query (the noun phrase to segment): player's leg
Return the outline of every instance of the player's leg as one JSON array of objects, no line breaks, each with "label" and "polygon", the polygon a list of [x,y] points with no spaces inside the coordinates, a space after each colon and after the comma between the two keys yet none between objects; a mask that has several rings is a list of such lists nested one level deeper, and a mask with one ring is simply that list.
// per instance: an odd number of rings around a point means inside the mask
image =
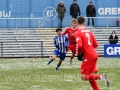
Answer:
[{"label": "player's leg", "polygon": [[75,53],[72,52],[72,54],[70,58],[70,63],[72,66],[72,61],[75,56]]},{"label": "player's leg", "polygon": [[56,71],[59,70],[60,67],[62,63],[62,60],[60,59],[55,69]]},{"label": "player's leg", "polygon": [[72,66],[72,61],[75,56],[76,52],[76,45],[70,48],[70,49],[72,52],[72,54],[70,58],[70,63]]},{"label": "player's leg", "polygon": [[54,54],[48,62],[47,65],[48,65],[55,60],[57,56],[55,55]]},{"label": "player's leg", "polygon": [[89,73],[88,75],[82,74],[81,75],[81,79],[85,81],[89,81],[90,84],[93,89],[94,90],[99,90],[99,88],[96,81],[94,80],[96,79],[90,79],[93,77],[89,77]]},{"label": "player's leg", "polygon": [[53,53],[53,55],[49,61],[48,61],[47,65],[48,65],[57,58],[57,57],[59,53],[56,49]]},{"label": "player's leg", "polygon": [[[70,50],[73,48],[71,47],[73,46],[69,45],[66,51],[66,53]],[[73,56],[75,55],[71,55],[70,58],[70,64],[72,64],[72,60],[74,57]],[[73,53],[72,52],[72,54],[73,54]]]},{"label": "player's leg", "polygon": [[82,75],[81,76],[82,80],[95,80],[100,79],[100,75],[97,75],[91,74],[95,72],[97,60],[97,56],[96,58],[90,59],[90,60],[85,58],[82,63],[81,66],[81,71]]},{"label": "player's leg", "polygon": [[[105,74],[100,75],[92,74],[84,75],[86,74],[83,75],[82,73],[81,78],[81,79],[85,81],[98,80],[103,80],[108,88],[109,86],[109,82],[107,78],[107,75]],[[96,86],[95,84],[94,86]]]},{"label": "player's leg", "polygon": [[89,74],[85,75],[87,74],[81,74],[81,79],[85,81],[94,80],[100,80],[101,75]]},{"label": "player's leg", "polygon": [[66,50],[66,54],[70,49],[71,51],[71,46],[69,45]]},{"label": "player's leg", "polygon": [[55,69],[55,70],[59,70],[60,66],[61,66],[62,62],[65,58],[66,57],[66,53],[60,53],[59,56],[60,59]]},{"label": "player's leg", "polygon": [[82,77],[83,81],[84,79],[90,82],[91,85],[94,90],[99,90],[98,86],[95,80],[103,80],[108,88],[109,86],[109,84],[106,74],[101,75],[89,74],[90,75],[84,75],[86,76]]},{"label": "player's leg", "polygon": [[89,80],[89,82],[90,84],[93,89],[94,90],[100,90],[98,86],[96,81],[94,80]]},{"label": "player's leg", "polygon": [[[96,67],[97,59],[98,58],[90,60],[85,59],[82,63],[81,67],[81,71],[82,75],[81,73],[81,79],[86,81],[93,80],[104,80],[107,87],[109,86],[109,83],[106,75],[105,74],[101,75],[99,75],[93,74],[94,71]],[[95,84],[95,86],[96,86],[96,85]]]},{"label": "player's leg", "polygon": [[85,80],[100,80],[101,75],[99,75],[95,74],[96,70],[97,65],[96,67],[97,59],[98,58],[94,59],[90,60],[90,61],[86,59],[86,61],[84,63],[83,61],[84,64],[81,65],[85,65],[86,62],[87,62],[88,65],[86,66],[81,66],[81,67],[83,70],[86,69],[84,72],[85,76],[84,74],[82,78]]}]

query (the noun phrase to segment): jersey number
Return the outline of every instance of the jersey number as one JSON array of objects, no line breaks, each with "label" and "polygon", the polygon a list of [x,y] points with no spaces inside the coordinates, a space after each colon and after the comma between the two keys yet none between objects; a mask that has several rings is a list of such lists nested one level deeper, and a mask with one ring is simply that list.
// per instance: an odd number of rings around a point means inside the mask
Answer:
[{"label": "jersey number", "polygon": [[86,33],[86,37],[88,38],[88,45],[92,45],[90,41],[90,37],[89,33]]}]

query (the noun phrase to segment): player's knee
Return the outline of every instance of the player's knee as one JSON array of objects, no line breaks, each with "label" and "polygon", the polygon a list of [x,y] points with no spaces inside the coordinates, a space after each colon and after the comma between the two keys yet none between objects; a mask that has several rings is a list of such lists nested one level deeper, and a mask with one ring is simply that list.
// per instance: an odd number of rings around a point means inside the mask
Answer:
[{"label": "player's knee", "polygon": [[73,53],[72,56],[75,57],[75,53]]},{"label": "player's knee", "polygon": [[53,60],[55,60],[55,57],[50,58]]},{"label": "player's knee", "polygon": [[55,58],[54,56],[53,60],[57,59]]},{"label": "player's knee", "polygon": [[81,76],[81,80],[84,80],[84,78],[85,77]]},{"label": "player's knee", "polygon": [[55,60],[56,58],[55,54],[53,57],[52,55],[52,60]]},{"label": "player's knee", "polygon": [[81,80],[85,81],[85,76],[82,75],[81,78]]}]

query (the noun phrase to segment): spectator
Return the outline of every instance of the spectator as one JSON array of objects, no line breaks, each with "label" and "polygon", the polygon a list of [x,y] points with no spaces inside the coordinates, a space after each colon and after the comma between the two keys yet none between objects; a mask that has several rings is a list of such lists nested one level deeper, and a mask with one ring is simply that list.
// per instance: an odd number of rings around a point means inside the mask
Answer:
[{"label": "spectator", "polygon": [[88,27],[90,23],[90,18],[88,17],[93,17],[92,20],[92,24],[94,28],[94,17],[96,17],[96,10],[93,4],[91,3],[93,2],[90,2],[86,9],[86,14],[88,18]]},{"label": "spectator", "polygon": [[73,4],[71,4],[70,9],[70,14],[72,17],[73,18],[77,19],[78,14],[80,17],[81,12],[80,14],[80,10],[79,5],[78,5],[76,0],[73,0]]},{"label": "spectator", "polygon": [[58,27],[62,28],[62,24],[64,16],[66,12],[66,9],[63,3],[63,1],[59,1],[61,2],[59,3],[56,10],[58,14]]},{"label": "spectator", "polygon": [[117,36],[115,31],[113,31],[109,38],[109,43],[112,44],[117,44],[118,42],[118,36]]}]

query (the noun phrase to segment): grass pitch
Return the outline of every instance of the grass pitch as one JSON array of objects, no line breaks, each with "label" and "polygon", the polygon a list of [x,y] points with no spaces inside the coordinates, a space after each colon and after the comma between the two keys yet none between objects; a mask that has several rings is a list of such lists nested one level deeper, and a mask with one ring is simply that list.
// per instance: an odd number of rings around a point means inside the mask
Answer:
[{"label": "grass pitch", "polygon": [[[70,66],[68,57],[63,63],[59,71],[55,71],[55,68],[58,61],[58,59],[57,59],[48,66],[46,64],[49,59],[37,59],[29,58],[27,59],[4,59],[0,60],[0,90],[92,90],[92,89],[87,81],[84,81],[80,80],[79,70],[80,64],[81,62],[76,59],[73,60],[73,64],[74,65]],[[97,81],[100,88],[100,90],[120,90],[120,58],[99,58],[98,63],[99,72],[100,74],[105,73],[108,75],[108,78],[110,82],[110,86],[108,89],[105,85],[103,81]]]}]

